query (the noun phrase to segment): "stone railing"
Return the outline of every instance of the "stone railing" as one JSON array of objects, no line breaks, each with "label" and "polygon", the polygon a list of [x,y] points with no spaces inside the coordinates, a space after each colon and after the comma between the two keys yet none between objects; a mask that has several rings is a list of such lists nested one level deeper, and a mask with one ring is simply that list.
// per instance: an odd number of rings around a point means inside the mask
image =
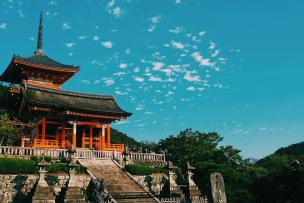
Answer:
[{"label": "stone railing", "polygon": [[52,149],[40,148],[22,147],[3,146],[0,146],[0,155],[22,156],[49,156],[53,158],[62,157],[68,157],[68,150],[64,149]]},{"label": "stone railing", "polygon": [[[41,148],[22,147],[0,146],[0,155],[17,156],[49,156],[53,158],[64,157],[68,157],[68,150],[66,149]],[[77,148],[75,156],[79,159],[112,159],[114,158],[119,160],[123,160],[123,153],[115,151],[105,151],[93,150],[83,149]],[[165,162],[165,154],[145,153],[136,153],[132,152],[128,154],[128,159],[132,161],[158,161]]]},{"label": "stone railing", "polygon": [[130,152],[128,155],[130,160],[135,161],[160,161],[165,162],[165,156],[164,154],[148,153],[140,153]]}]

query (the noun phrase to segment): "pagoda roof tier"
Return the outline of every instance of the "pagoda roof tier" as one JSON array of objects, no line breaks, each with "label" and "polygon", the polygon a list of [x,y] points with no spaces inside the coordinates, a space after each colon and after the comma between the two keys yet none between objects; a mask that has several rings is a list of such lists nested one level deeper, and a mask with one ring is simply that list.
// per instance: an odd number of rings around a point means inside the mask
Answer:
[{"label": "pagoda roof tier", "polygon": [[132,115],[132,113],[127,112],[121,109],[116,102],[113,96],[109,95],[104,95],[88,94],[66,91],[52,89],[41,87],[34,86],[30,85],[25,85],[22,90],[24,103],[27,106],[32,107],[33,110],[37,110],[41,109],[42,111],[47,110],[55,111],[63,114],[67,114],[83,116],[96,117],[115,118],[121,119],[122,118],[126,118]]},{"label": "pagoda roof tier", "polygon": [[2,81],[17,84],[21,84],[23,80],[31,79],[32,78],[40,80],[49,80],[56,84],[62,84],[70,78],[79,71],[79,66],[65,65],[60,63],[54,60],[43,54],[35,53],[33,56],[27,57],[16,56],[14,55],[8,67],[0,77],[0,81]]}]

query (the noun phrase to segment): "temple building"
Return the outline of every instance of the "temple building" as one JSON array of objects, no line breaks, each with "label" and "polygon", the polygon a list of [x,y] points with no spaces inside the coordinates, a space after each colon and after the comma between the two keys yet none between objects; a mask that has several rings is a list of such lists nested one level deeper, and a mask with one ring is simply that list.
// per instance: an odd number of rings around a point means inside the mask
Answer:
[{"label": "temple building", "polygon": [[50,58],[46,55],[43,49],[43,36],[42,13],[40,19],[38,37],[37,48],[33,55],[29,57],[13,56],[7,68],[0,77],[0,81],[6,82],[10,84],[7,91],[0,98],[2,107],[13,110],[18,119],[29,122],[34,124],[23,137],[21,143],[22,146],[41,148],[65,148],[71,146],[79,148],[93,149],[107,151],[113,150],[120,151],[124,150],[124,144],[111,144],[110,124],[121,119],[126,119],[133,114],[120,109],[113,96],[109,95],[105,95],[87,94],[62,90],[61,86],[76,74],[81,69],[77,66],[65,65]]}]

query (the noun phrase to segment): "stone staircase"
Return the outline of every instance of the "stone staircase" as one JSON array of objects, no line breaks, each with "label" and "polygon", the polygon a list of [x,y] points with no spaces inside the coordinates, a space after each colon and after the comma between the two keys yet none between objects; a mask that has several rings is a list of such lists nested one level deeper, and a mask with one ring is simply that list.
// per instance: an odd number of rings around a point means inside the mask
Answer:
[{"label": "stone staircase", "polygon": [[105,187],[108,193],[119,203],[154,203],[159,201],[156,200],[130,177],[117,165],[111,160],[80,160],[79,162],[86,167],[89,171],[91,173],[97,178],[102,178],[105,183]]}]

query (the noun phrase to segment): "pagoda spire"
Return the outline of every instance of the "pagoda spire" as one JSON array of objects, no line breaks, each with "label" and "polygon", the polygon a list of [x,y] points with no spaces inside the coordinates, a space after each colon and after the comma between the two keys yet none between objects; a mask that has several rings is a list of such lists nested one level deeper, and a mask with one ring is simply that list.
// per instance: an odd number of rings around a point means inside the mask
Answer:
[{"label": "pagoda spire", "polygon": [[43,48],[42,50],[43,40],[43,21],[42,19],[43,15],[42,10],[40,14],[39,26],[38,33],[37,48],[35,52],[35,55],[44,55]]}]

